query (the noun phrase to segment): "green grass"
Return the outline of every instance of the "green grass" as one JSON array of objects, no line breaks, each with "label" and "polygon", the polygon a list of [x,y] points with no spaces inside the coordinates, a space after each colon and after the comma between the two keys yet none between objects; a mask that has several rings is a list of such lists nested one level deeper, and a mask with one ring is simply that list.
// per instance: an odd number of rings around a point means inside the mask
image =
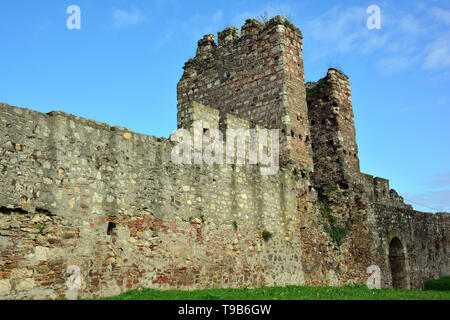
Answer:
[{"label": "green grass", "polygon": [[331,225],[326,225],[324,226],[324,230],[329,234],[338,247],[341,246],[342,243],[345,237],[347,232],[343,227],[330,224]]},{"label": "green grass", "polygon": [[127,292],[115,297],[104,298],[103,300],[450,300],[450,292],[448,289],[450,278],[446,278],[439,280],[432,280],[432,288],[442,288],[445,282],[447,286],[445,291],[441,289],[425,290],[373,289],[369,289],[364,285],[359,285],[339,287],[301,287],[297,286],[279,287],[267,287],[255,289],[213,289],[186,291],[174,290],[169,290],[165,291],[150,289],[135,290]]},{"label": "green grass", "polygon": [[292,23],[286,19],[284,23],[285,27],[290,28],[292,31],[301,33],[300,29],[299,29]]},{"label": "green grass", "polygon": [[430,280],[426,283],[425,287],[425,290],[449,291],[450,294],[450,277],[445,277],[438,280]]}]

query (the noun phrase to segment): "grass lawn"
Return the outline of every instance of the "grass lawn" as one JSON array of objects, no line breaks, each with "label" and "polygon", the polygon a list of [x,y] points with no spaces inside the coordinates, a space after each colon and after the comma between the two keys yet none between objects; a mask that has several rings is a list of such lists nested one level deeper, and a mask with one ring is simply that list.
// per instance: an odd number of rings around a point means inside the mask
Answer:
[{"label": "grass lawn", "polygon": [[151,289],[134,290],[127,292],[115,297],[106,298],[102,300],[450,300],[450,276],[439,280],[432,280],[428,282],[424,290],[375,289],[370,291],[365,285],[361,285],[338,287],[301,287],[297,286],[279,287],[267,287],[255,289],[212,289],[188,291],[173,290],[163,291]]}]

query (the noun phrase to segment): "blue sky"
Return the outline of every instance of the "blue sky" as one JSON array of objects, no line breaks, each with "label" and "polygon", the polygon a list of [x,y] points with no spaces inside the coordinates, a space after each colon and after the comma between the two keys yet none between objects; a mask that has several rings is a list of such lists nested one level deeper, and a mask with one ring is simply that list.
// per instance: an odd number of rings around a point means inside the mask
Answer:
[{"label": "blue sky", "polygon": [[[362,172],[390,179],[392,187],[412,203],[416,209],[424,211],[450,211],[450,89],[450,1],[315,1],[260,1],[112,0],[104,1],[70,0],[14,1],[0,0],[0,101],[45,112],[60,110],[111,124],[127,127],[136,132],[166,137],[176,129],[176,85],[182,74],[184,62],[195,55],[197,41],[206,33],[215,33],[231,25],[242,26],[246,18],[257,17],[266,11],[271,16],[283,13],[302,30],[304,37],[304,56],[306,81],[315,81],[324,76],[329,66],[337,66],[350,76],[361,167]],[[70,30],[66,28],[67,6],[75,4],[81,8],[81,30]],[[381,10],[381,29],[369,30],[366,26],[368,5],[378,5]]]}]

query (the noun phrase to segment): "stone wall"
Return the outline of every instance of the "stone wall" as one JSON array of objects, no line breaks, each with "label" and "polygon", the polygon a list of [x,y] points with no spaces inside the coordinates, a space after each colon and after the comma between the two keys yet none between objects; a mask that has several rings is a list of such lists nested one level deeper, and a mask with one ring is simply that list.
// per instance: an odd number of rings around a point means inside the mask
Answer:
[{"label": "stone wall", "polygon": [[389,180],[377,177],[375,178],[371,175],[361,173],[359,182],[365,193],[371,203],[381,203],[388,206],[401,208],[413,210],[412,206],[404,203],[403,197],[399,196],[397,192],[393,189],[389,189]]},{"label": "stone wall", "polygon": [[[2,299],[39,298],[64,298],[69,291],[65,283],[70,276],[66,269],[73,264],[81,269],[82,286],[78,293],[85,297],[108,296],[141,286],[153,288],[190,288],[290,285],[339,285],[365,282],[367,265],[378,263],[386,273],[384,285],[390,286],[385,250],[394,229],[409,251],[409,287],[416,288],[423,286],[424,279],[448,272],[448,213],[435,216],[391,206],[382,197],[371,211],[359,200],[351,199],[353,193],[345,191],[328,199],[336,216],[348,227],[347,236],[339,247],[323,228],[328,222],[321,211],[320,198],[313,202],[299,192],[298,185],[305,184],[300,175],[284,168],[275,176],[262,176],[256,166],[218,165],[175,165],[170,161],[171,141],[133,133],[125,128],[115,127],[60,112],[45,114],[1,104],[0,109],[1,120],[0,241],[1,252],[0,269],[0,293]],[[206,107],[198,106],[196,110],[207,111]]]},{"label": "stone wall", "polygon": [[0,104],[1,123],[0,238],[1,254],[0,267],[2,279],[0,292],[5,299],[34,298],[62,298],[66,293],[67,267],[73,265],[80,266],[83,284],[80,294],[84,296],[106,296],[141,286],[157,288],[185,288],[302,284],[301,257],[295,211],[297,202],[293,194],[289,192],[292,182],[289,173],[282,169],[276,176],[261,176],[257,166],[233,166],[175,165],[169,160],[173,143],[167,140],[133,133],[124,128],[115,127],[60,112],[45,114]]},{"label": "stone wall", "polygon": [[378,265],[382,270],[381,278],[383,287],[390,287],[394,286],[393,280],[392,261],[389,260],[391,244],[398,238],[400,244],[402,264],[402,272],[405,280],[397,287],[408,289],[423,288],[427,280],[450,275],[450,256],[448,252],[450,245],[450,213],[440,213],[434,214],[415,211],[412,206],[404,203],[402,197],[394,190],[389,188],[389,180],[365,174],[361,174],[361,185],[364,190],[364,196],[369,205],[367,225],[371,232],[374,240],[371,250],[373,264]]},{"label": "stone wall", "polygon": [[437,279],[441,277],[450,275],[450,257],[449,253],[450,243],[450,220],[449,213],[440,213],[434,214],[418,212],[411,209],[394,207],[377,202],[373,207],[369,216],[368,224],[374,239],[371,255],[373,263],[381,268],[381,279],[383,287],[393,287],[392,261],[389,260],[390,252],[390,245],[395,238],[400,240],[403,263],[404,283],[398,287],[408,289],[422,289],[428,279]]},{"label": "stone wall", "polygon": [[[422,288],[427,279],[449,274],[450,213],[430,214],[414,211],[395,190],[389,190],[389,180],[360,173],[349,80],[342,72],[331,69],[323,80],[308,84],[308,109],[304,81],[301,32],[280,15],[263,25],[255,20],[248,20],[242,28],[240,38],[236,26],[219,32],[217,45],[212,35],[205,36],[199,43],[196,57],[185,64],[185,72],[178,85],[178,125],[192,137],[196,122],[200,120],[202,137],[209,137],[208,128],[225,130],[254,128],[257,135],[263,128],[280,129],[281,153],[280,169],[274,175],[261,175],[261,165],[217,164],[176,164],[172,161],[173,141],[135,133],[129,130],[59,112],[45,114],[0,103],[0,299],[60,299],[78,294],[84,297],[108,296],[139,287],[183,289],[222,287],[247,287],[301,285],[338,285],[367,283],[367,266],[380,266],[383,287]],[[69,290],[66,283],[73,275],[67,268],[72,266],[79,268],[81,283],[79,290]],[[266,145],[257,145],[271,153],[270,140]],[[201,154],[200,146],[194,144],[191,149]]]}]

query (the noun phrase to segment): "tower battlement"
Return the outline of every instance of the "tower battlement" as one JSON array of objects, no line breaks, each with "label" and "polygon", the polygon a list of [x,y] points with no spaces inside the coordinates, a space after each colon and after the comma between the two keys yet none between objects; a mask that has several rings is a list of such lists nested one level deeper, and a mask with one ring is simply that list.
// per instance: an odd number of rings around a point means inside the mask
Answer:
[{"label": "tower battlement", "polygon": [[216,45],[214,35],[210,34],[206,35],[199,41],[196,56],[185,64],[184,73],[177,87],[178,109],[178,127],[183,126],[183,108],[191,102],[197,102],[219,110],[221,129],[225,129],[226,115],[230,114],[249,122],[252,127],[258,126],[265,128],[281,130],[280,150],[281,154],[280,164],[295,166],[308,173],[313,172],[313,165],[305,94],[302,49],[302,33],[282,16],[276,16],[265,24],[253,19],[248,19],[241,29],[240,35],[237,27],[230,27],[218,33],[218,41]]}]

